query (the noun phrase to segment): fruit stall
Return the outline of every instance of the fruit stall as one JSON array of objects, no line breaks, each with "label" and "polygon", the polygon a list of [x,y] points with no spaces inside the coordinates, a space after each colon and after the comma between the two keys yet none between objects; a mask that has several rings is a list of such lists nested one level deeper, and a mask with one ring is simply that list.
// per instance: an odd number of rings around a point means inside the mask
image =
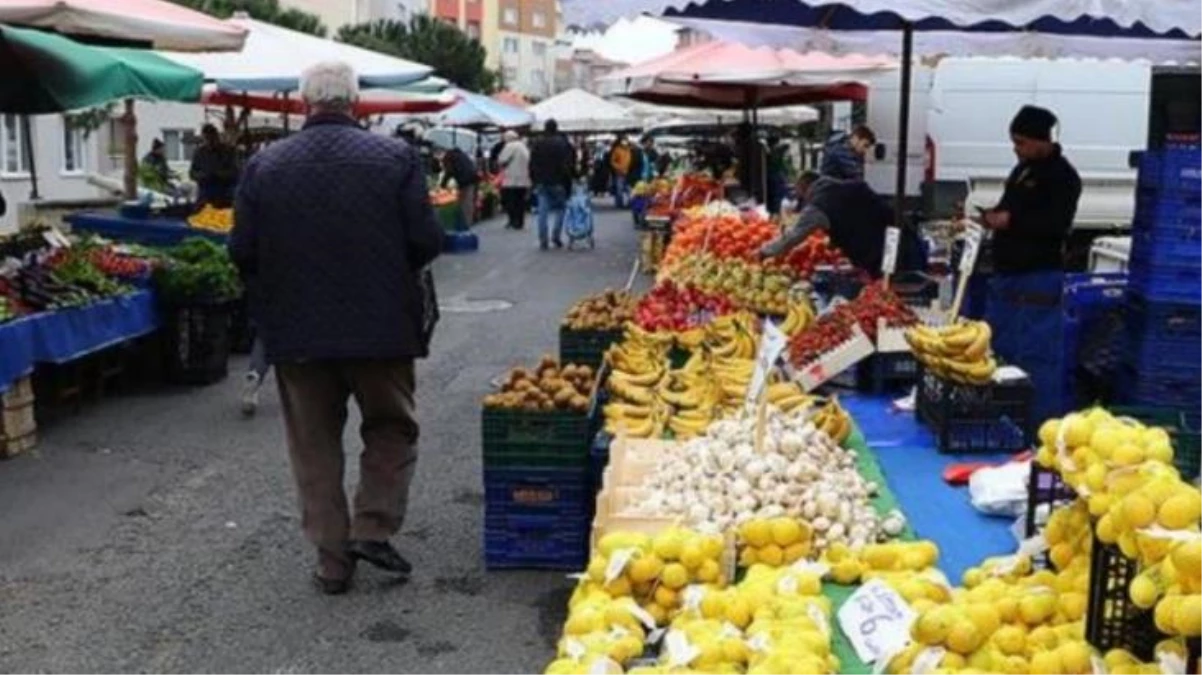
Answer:
[{"label": "fruit stall", "polygon": [[[850,268],[825,238],[816,234],[782,260],[762,264],[756,254],[780,229],[758,214],[716,201],[675,212],[646,293],[607,289],[568,308],[560,329],[560,356],[506,374],[484,403],[485,563],[489,569],[554,569],[575,573],[576,585],[548,672],[721,673],[1007,672],[1014,673],[1196,672],[1202,607],[1202,495],[1198,490],[1197,372],[1198,316],[1163,273],[1125,278],[1069,277],[1064,287],[1064,340],[1048,347],[1059,359],[1049,373],[1028,374],[994,354],[995,330],[988,322],[958,317],[973,261],[962,264],[951,304]],[[1137,367],[1136,387],[1106,407],[1075,402],[1077,370],[1099,358],[1084,345],[1117,310],[1129,326],[1105,354]],[[973,508],[988,481],[1004,475],[1023,489],[993,516]],[[1066,383],[1055,403],[1061,416],[1043,421],[1034,404],[1049,378]],[[1153,348],[1186,371],[1191,387],[1166,387],[1168,373],[1150,362]],[[1148,223],[1147,245],[1167,246],[1177,234]],[[908,408],[898,412],[891,402],[909,391]],[[855,281],[832,290],[830,273]]]},{"label": "fruit stall", "polygon": [[9,261],[0,277],[0,392],[3,396],[4,417],[0,421],[0,458],[15,455],[35,447],[38,416],[66,403],[76,407],[84,396],[99,395],[138,373],[182,384],[205,384],[224,378],[230,350],[230,312],[242,289],[224,248],[202,237],[187,239],[174,246],[159,248],[114,243],[92,236],[66,235],[54,228],[30,228],[0,239],[0,256]]}]

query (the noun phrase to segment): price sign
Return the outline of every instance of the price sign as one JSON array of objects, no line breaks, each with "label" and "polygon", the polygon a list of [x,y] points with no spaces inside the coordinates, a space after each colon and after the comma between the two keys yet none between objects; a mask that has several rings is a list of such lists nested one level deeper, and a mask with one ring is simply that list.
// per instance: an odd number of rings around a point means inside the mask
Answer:
[{"label": "price sign", "polygon": [[767,318],[763,323],[763,329],[752,379],[747,391],[745,404],[750,408],[758,400],[767,381],[768,374],[775,365],[788,342],[788,337]]},{"label": "price sign", "polygon": [[965,275],[969,275],[973,272],[979,253],[983,232],[980,226],[974,223],[967,226],[965,236],[965,245],[960,262],[959,271]]},{"label": "price sign", "polygon": [[838,612],[837,618],[841,629],[849,639],[857,654],[864,663],[875,662],[884,657],[898,652],[909,640],[911,624],[916,620],[917,614],[898,593],[879,580],[871,580],[852,594]]},{"label": "price sign", "polygon": [[896,227],[888,227],[886,230],[885,242],[881,269],[882,273],[887,276],[891,275],[895,272],[896,268],[900,235],[900,230]]}]

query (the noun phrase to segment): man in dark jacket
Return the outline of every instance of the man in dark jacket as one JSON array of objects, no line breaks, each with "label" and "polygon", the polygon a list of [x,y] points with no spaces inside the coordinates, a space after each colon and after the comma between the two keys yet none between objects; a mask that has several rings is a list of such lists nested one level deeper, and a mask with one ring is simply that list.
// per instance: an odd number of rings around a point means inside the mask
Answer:
[{"label": "man in dark jacket", "polygon": [[841,131],[833,132],[825,145],[820,170],[821,175],[841,180],[863,180],[865,157],[876,144],[876,134],[866,125],[859,125],[849,134]]},{"label": "man in dark jacket", "polygon": [[[415,466],[418,429],[414,406],[414,359],[426,356],[431,323],[420,276],[441,250],[442,232],[431,207],[415,150],[403,142],[360,130],[350,113],[358,96],[356,75],[346,63],[328,62],[312,66],[302,75],[301,92],[310,114],[301,132],[271,145],[249,160],[238,192],[229,252],[244,276],[254,278],[261,297],[252,310],[263,337],[268,358],[276,367],[291,462],[299,493],[304,533],[319,551],[315,580],[325,594],[346,591],[358,559],[404,576],[412,569],[387,540],[401,528]],[[343,486],[343,433],[351,396],[362,412],[360,480],[349,515]]]},{"label": "man in dark jacket", "polygon": [[[775,241],[765,245],[761,251],[762,257],[775,257],[786,253],[802,242],[816,229],[827,230],[832,243],[842,251],[854,265],[875,277],[881,274],[886,228],[892,225],[893,215],[891,207],[863,181],[841,181],[807,172],[798,182],[797,190],[804,203],[795,225]],[[906,226],[901,232],[896,268],[897,272],[923,269],[925,265],[925,257],[918,234]]]},{"label": "man in dark jacket", "polygon": [[440,159],[443,170],[441,187],[446,188],[453,179],[457,187],[461,229],[465,230],[471,227],[474,222],[477,186],[479,182],[478,170],[476,164],[466,152],[456,146],[444,152]]},{"label": "man in dark jacket", "polygon": [[212,204],[219,208],[229,207],[233,200],[235,188],[238,178],[237,159],[233,148],[223,141],[215,125],[205,124],[202,128],[201,143],[194,151],[189,173],[191,179],[196,182],[198,189],[197,202],[201,204]]},{"label": "man in dark jacket", "polygon": [[535,141],[531,150],[530,165],[531,180],[534,187],[538,213],[538,233],[541,250],[547,250],[549,241],[548,222],[551,213],[556,213],[556,221],[549,240],[558,248],[562,248],[562,232],[567,201],[574,178],[574,150],[568,138],[558,131],[558,124],[553,118],[545,123],[544,134]]}]

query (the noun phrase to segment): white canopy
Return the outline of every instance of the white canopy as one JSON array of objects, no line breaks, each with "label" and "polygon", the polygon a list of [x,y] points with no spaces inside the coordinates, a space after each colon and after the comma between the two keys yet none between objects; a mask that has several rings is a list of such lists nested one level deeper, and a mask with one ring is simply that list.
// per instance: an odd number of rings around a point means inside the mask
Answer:
[{"label": "white canopy", "polygon": [[237,15],[226,22],[247,31],[245,46],[240,53],[191,53],[163,52],[164,57],[201,70],[207,80],[215,83],[218,89],[225,91],[277,92],[297,90],[301,73],[308,67],[319,62],[333,60],[347,62],[358,75],[361,87],[368,88],[398,87],[423,80],[434,70],[429,66],[251,19],[243,15]]},{"label": "white canopy", "polygon": [[535,117],[536,123],[541,125],[552,118],[556,121],[560,130],[569,133],[631,130],[640,127],[639,121],[622,106],[580,89],[571,89],[538,103],[528,109]]},{"label": "white canopy", "polygon": [[89,37],[144,44],[152,48],[182,51],[238,51],[244,44],[246,31],[208,15],[166,0],[2,0],[0,4],[0,23],[49,30],[70,36]]}]

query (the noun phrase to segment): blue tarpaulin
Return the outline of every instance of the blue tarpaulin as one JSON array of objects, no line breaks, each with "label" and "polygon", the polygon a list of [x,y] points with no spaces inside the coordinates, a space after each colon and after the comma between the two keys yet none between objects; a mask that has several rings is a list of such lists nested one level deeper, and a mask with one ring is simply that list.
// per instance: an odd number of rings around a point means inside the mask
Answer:
[{"label": "blue tarpaulin", "polygon": [[534,116],[525,110],[499,102],[489,97],[459,89],[454,89],[449,92],[458,97],[459,102],[437,115],[437,123],[448,126],[469,126],[510,128],[528,126],[534,122]]},{"label": "blue tarpaulin", "polygon": [[0,325],[0,391],[7,389],[13,381],[31,372],[36,363],[65,363],[156,330],[160,322],[153,292],[138,291],[131,294],[100,301],[87,306],[37,314]]},{"label": "blue tarpaulin", "polygon": [[85,212],[71,215],[65,218],[75,232],[91,233],[116,241],[152,246],[173,246],[188,238],[195,237],[205,237],[223,245],[228,237],[223,234],[192,228],[183,220],[163,218],[130,218],[110,213]]}]

